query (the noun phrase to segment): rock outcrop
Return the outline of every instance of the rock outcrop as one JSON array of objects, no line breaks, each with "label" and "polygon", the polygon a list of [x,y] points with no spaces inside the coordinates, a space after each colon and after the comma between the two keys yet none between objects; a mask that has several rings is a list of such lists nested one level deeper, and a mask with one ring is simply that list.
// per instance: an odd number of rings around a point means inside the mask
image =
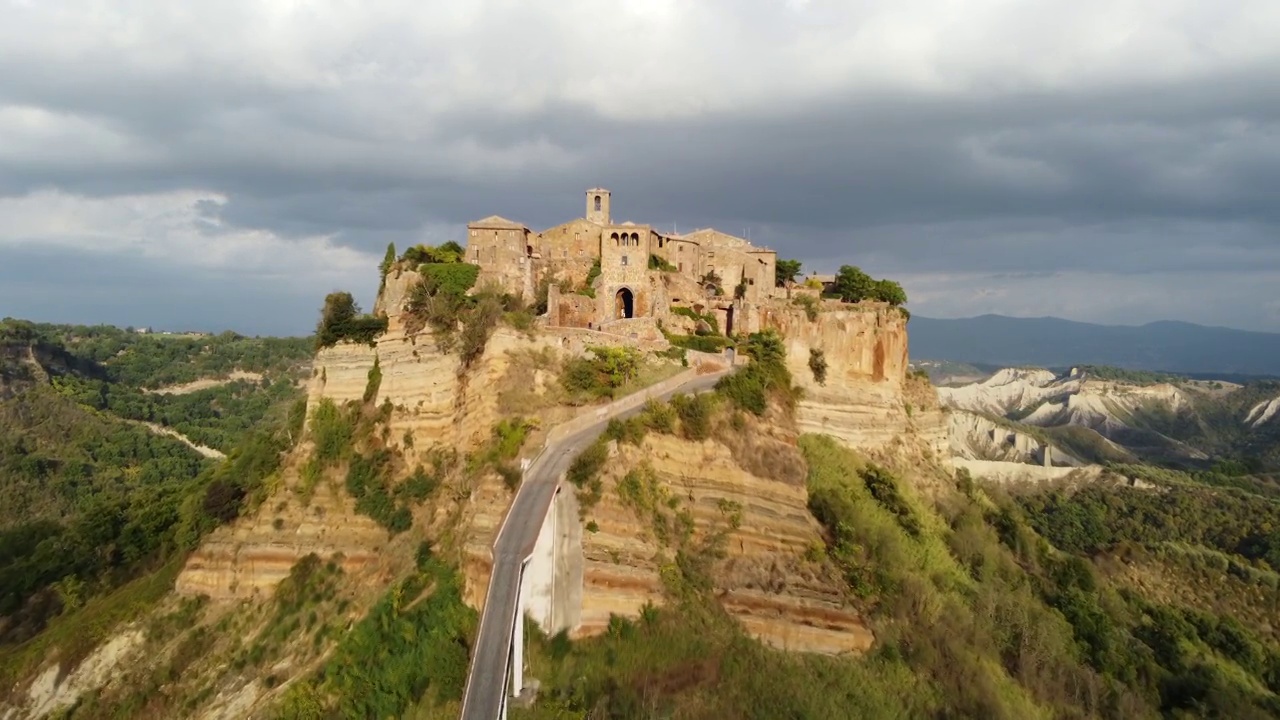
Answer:
[{"label": "rock outcrop", "polygon": [[[912,392],[907,383],[908,351],[907,318],[901,311],[884,303],[865,302],[854,305],[825,300],[812,320],[803,307],[790,303],[774,302],[764,310],[763,327],[777,330],[785,338],[788,367],[804,394],[797,407],[796,420],[800,432],[827,434],[848,446],[872,452],[908,435],[919,440],[940,458],[949,456],[945,418],[938,410],[937,397],[930,386],[922,392]],[[826,366],[825,380],[820,383],[810,365],[812,353],[819,353]]]},{"label": "rock outcrop", "polygon": [[766,479],[743,469],[735,458],[743,455],[716,441],[693,442],[666,435],[649,434],[640,446],[618,445],[605,478],[602,499],[583,514],[588,530],[583,533],[584,583],[580,636],[603,632],[611,614],[635,617],[646,603],[663,603],[663,572],[674,560],[670,541],[656,525],[651,510],[637,506],[618,485],[631,470],[648,474],[656,491],[649,497],[670,520],[683,512],[692,521],[694,545],[722,532],[724,557],[713,564],[709,572],[718,600],[753,636],[782,649],[833,654],[865,651],[875,640],[860,616],[845,603],[840,576],[823,560],[806,560],[811,549],[823,547],[819,525],[808,511],[803,461],[794,445],[775,439],[756,439],[774,446],[764,452],[778,465],[775,479]]}]

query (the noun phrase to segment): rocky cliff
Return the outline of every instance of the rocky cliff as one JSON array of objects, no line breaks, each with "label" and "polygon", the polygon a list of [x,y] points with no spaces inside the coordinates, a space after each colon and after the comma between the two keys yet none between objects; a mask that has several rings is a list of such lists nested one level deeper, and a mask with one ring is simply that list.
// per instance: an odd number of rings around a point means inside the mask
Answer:
[{"label": "rocky cliff", "polygon": [[[853,448],[875,452],[907,437],[938,458],[948,457],[946,420],[939,407],[935,391],[925,380],[907,378],[908,346],[907,317],[899,310],[883,303],[864,302],[854,305],[824,300],[811,318],[805,308],[790,302],[773,302],[763,309],[762,326],[776,330],[785,337],[788,367],[804,394],[797,407],[796,420],[800,432],[826,434]],[[810,365],[815,352],[826,365],[825,378],[820,382]]]},{"label": "rocky cliff", "polygon": [[[580,636],[603,632],[611,614],[635,617],[645,603],[662,604],[664,596],[664,570],[672,565],[682,522],[692,527],[686,551],[699,558],[722,557],[712,563],[708,573],[720,603],[753,635],[778,648],[831,654],[866,651],[874,639],[859,615],[845,604],[840,576],[813,549],[823,547],[818,524],[807,509],[804,462],[792,442],[756,435],[748,448],[733,448],[714,440],[694,442],[667,435],[648,434],[640,446],[615,445],[599,503],[583,511],[587,529],[583,534],[584,584]],[[752,473],[739,465],[744,457],[756,457]]]}]

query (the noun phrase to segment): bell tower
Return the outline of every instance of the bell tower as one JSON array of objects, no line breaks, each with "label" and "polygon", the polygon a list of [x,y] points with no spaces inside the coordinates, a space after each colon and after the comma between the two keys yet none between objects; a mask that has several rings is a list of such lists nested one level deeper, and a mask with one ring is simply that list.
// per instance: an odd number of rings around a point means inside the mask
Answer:
[{"label": "bell tower", "polygon": [[611,221],[610,214],[610,191],[602,188],[594,188],[586,191],[586,220],[603,225],[609,225]]}]

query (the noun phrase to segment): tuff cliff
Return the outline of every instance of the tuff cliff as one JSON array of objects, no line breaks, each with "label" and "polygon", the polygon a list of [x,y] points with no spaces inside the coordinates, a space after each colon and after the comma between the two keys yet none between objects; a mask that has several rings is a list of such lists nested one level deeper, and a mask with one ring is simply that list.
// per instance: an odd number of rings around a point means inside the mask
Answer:
[{"label": "tuff cliff", "polygon": [[604,632],[612,614],[636,617],[646,603],[664,603],[664,575],[675,564],[679,533],[688,528],[687,552],[711,563],[708,572],[717,600],[751,635],[778,648],[831,654],[866,651],[875,639],[860,615],[847,604],[839,574],[824,558],[819,525],[806,508],[805,466],[792,438],[771,437],[754,425],[736,448],[716,439],[697,442],[666,435],[648,434],[640,445],[614,444],[600,500],[582,513],[588,531],[583,533],[584,581],[579,636]]},{"label": "tuff cliff", "polygon": [[[933,388],[925,379],[908,375],[908,343],[907,318],[903,312],[885,303],[865,302],[853,305],[830,300],[815,304],[812,311],[794,303],[772,302],[762,310],[762,326],[777,331],[785,338],[788,368],[803,393],[795,413],[799,432],[831,435],[847,446],[874,453],[898,451],[906,443],[933,459],[943,460],[949,456],[946,421]],[[811,366],[815,357],[826,364],[825,378],[819,380]]]}]

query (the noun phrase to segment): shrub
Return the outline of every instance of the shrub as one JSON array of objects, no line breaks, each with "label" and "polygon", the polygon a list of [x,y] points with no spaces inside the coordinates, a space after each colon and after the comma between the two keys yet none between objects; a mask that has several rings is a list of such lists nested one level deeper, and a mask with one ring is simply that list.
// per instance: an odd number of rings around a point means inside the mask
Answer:
[{"label": "shrub", "polygon": [[457,296],[465,295],[474,286],[480,271],[480,266],[471,264],[459,262],[449,263],[440,263],[425,263],[419,266],[418,270],[425,282],[437,292]]},{"label": "shrub", "polygon": [[460,356],[462,368],[467,369],[482,355],[498,319],[502,313],[501,306],[493,296],[485,296],[480,298],[473,310],[465,316],[460,341]]},{"label": "shrub", "polygon": [[608,446],[602,437],[585,449],[577,456],[571,464],[566,474],[567,479],[579,489],[582,490],[599,477],[608,458]]},{"label": "shrub", "polygon": [[387,327],[387,318],[360,314],[360,309],[349,292],[334,292],[327,295],[316,332],[316,347],[320,349],[334,345],[339,341],[348,340],[359,343],[372,344],[377,337],[385,332]]},{"label": "shrub", "polygon": [[804,309],[807,319],[812,322],[817,320],[819,312],[819,300],[811,295],[799,295],[793,298],[793,303],[800,306]]},{"label": "shrub", "polygon": [[630,347],[594,346],[588,348],[593,357],[587,358],[574,358],[567,361],[561,376],[561,383],[571,393],[588,395],[594,397],[612,397],[615,390],[634,380],[639,371],[642,357],[639,351]]},{"label": "shrub", "polygon": [[315,447],[315,458],[323,465],[331,464],[345,458],[349,452],[355,429],[354,414],[347,410],[341,409],[329,398],[322,398],[313,412],[310,430]]},{"label": "shrub", "polygon": [[599,258],[596,258],[593,263],[582,285],[578,289],[576,293],[592,298],[596,297],[594,285],[595,280],[601,275],[602,271]]},{"label": "shrub", "polygon": [[814,380],[820,385],[825,385],[827,370],[827,364],[824,353],[821,349],[810,348],[808,365],[813,375]]},{"label": "shrub", "polygon": [[375,360],[371,368],[368,373],[366,388],[363,395],[363,402],[367,404],[373,402],[380,388],[382,377],[379,358],[375,354]]},{"label": "shrub", "polygon": [[780,336],[772,331],[750,334],[746,346],[746,353],[752,358],[747,367],[724,377],[716,385],[717,392],[724,395],[736,406],[757,415],[765,414],[771,393],[783,402],[784,406],[790,408],[795,400],[795,392],[792,387],[791,377],[785,363],[785,347]]},{"label": "shrub", "polygon": [[708,393],[692,396],[681,394],[672,397],[670,403],[671,407],[680,420],[680,429],[682,437],[689,440],[700,441],[710,437],[711,429],[711,421],[714,410],[715,396]]},{"label": "shrub", "polygon": [[680,306],[670,308],[671,313],[677,315],[690,318],[696,322],[706,323],[711,328],[712,334],[720,335],[720,330],[718,325],[718,321],[714,313],[704,313],[700,314],[691,308]]},{"label": "shrub", "polygon": [[676,272],[677,268],[665,259],[655,254],[650,253],[648,266],[650,270],[655,270],[665,272]]}]

